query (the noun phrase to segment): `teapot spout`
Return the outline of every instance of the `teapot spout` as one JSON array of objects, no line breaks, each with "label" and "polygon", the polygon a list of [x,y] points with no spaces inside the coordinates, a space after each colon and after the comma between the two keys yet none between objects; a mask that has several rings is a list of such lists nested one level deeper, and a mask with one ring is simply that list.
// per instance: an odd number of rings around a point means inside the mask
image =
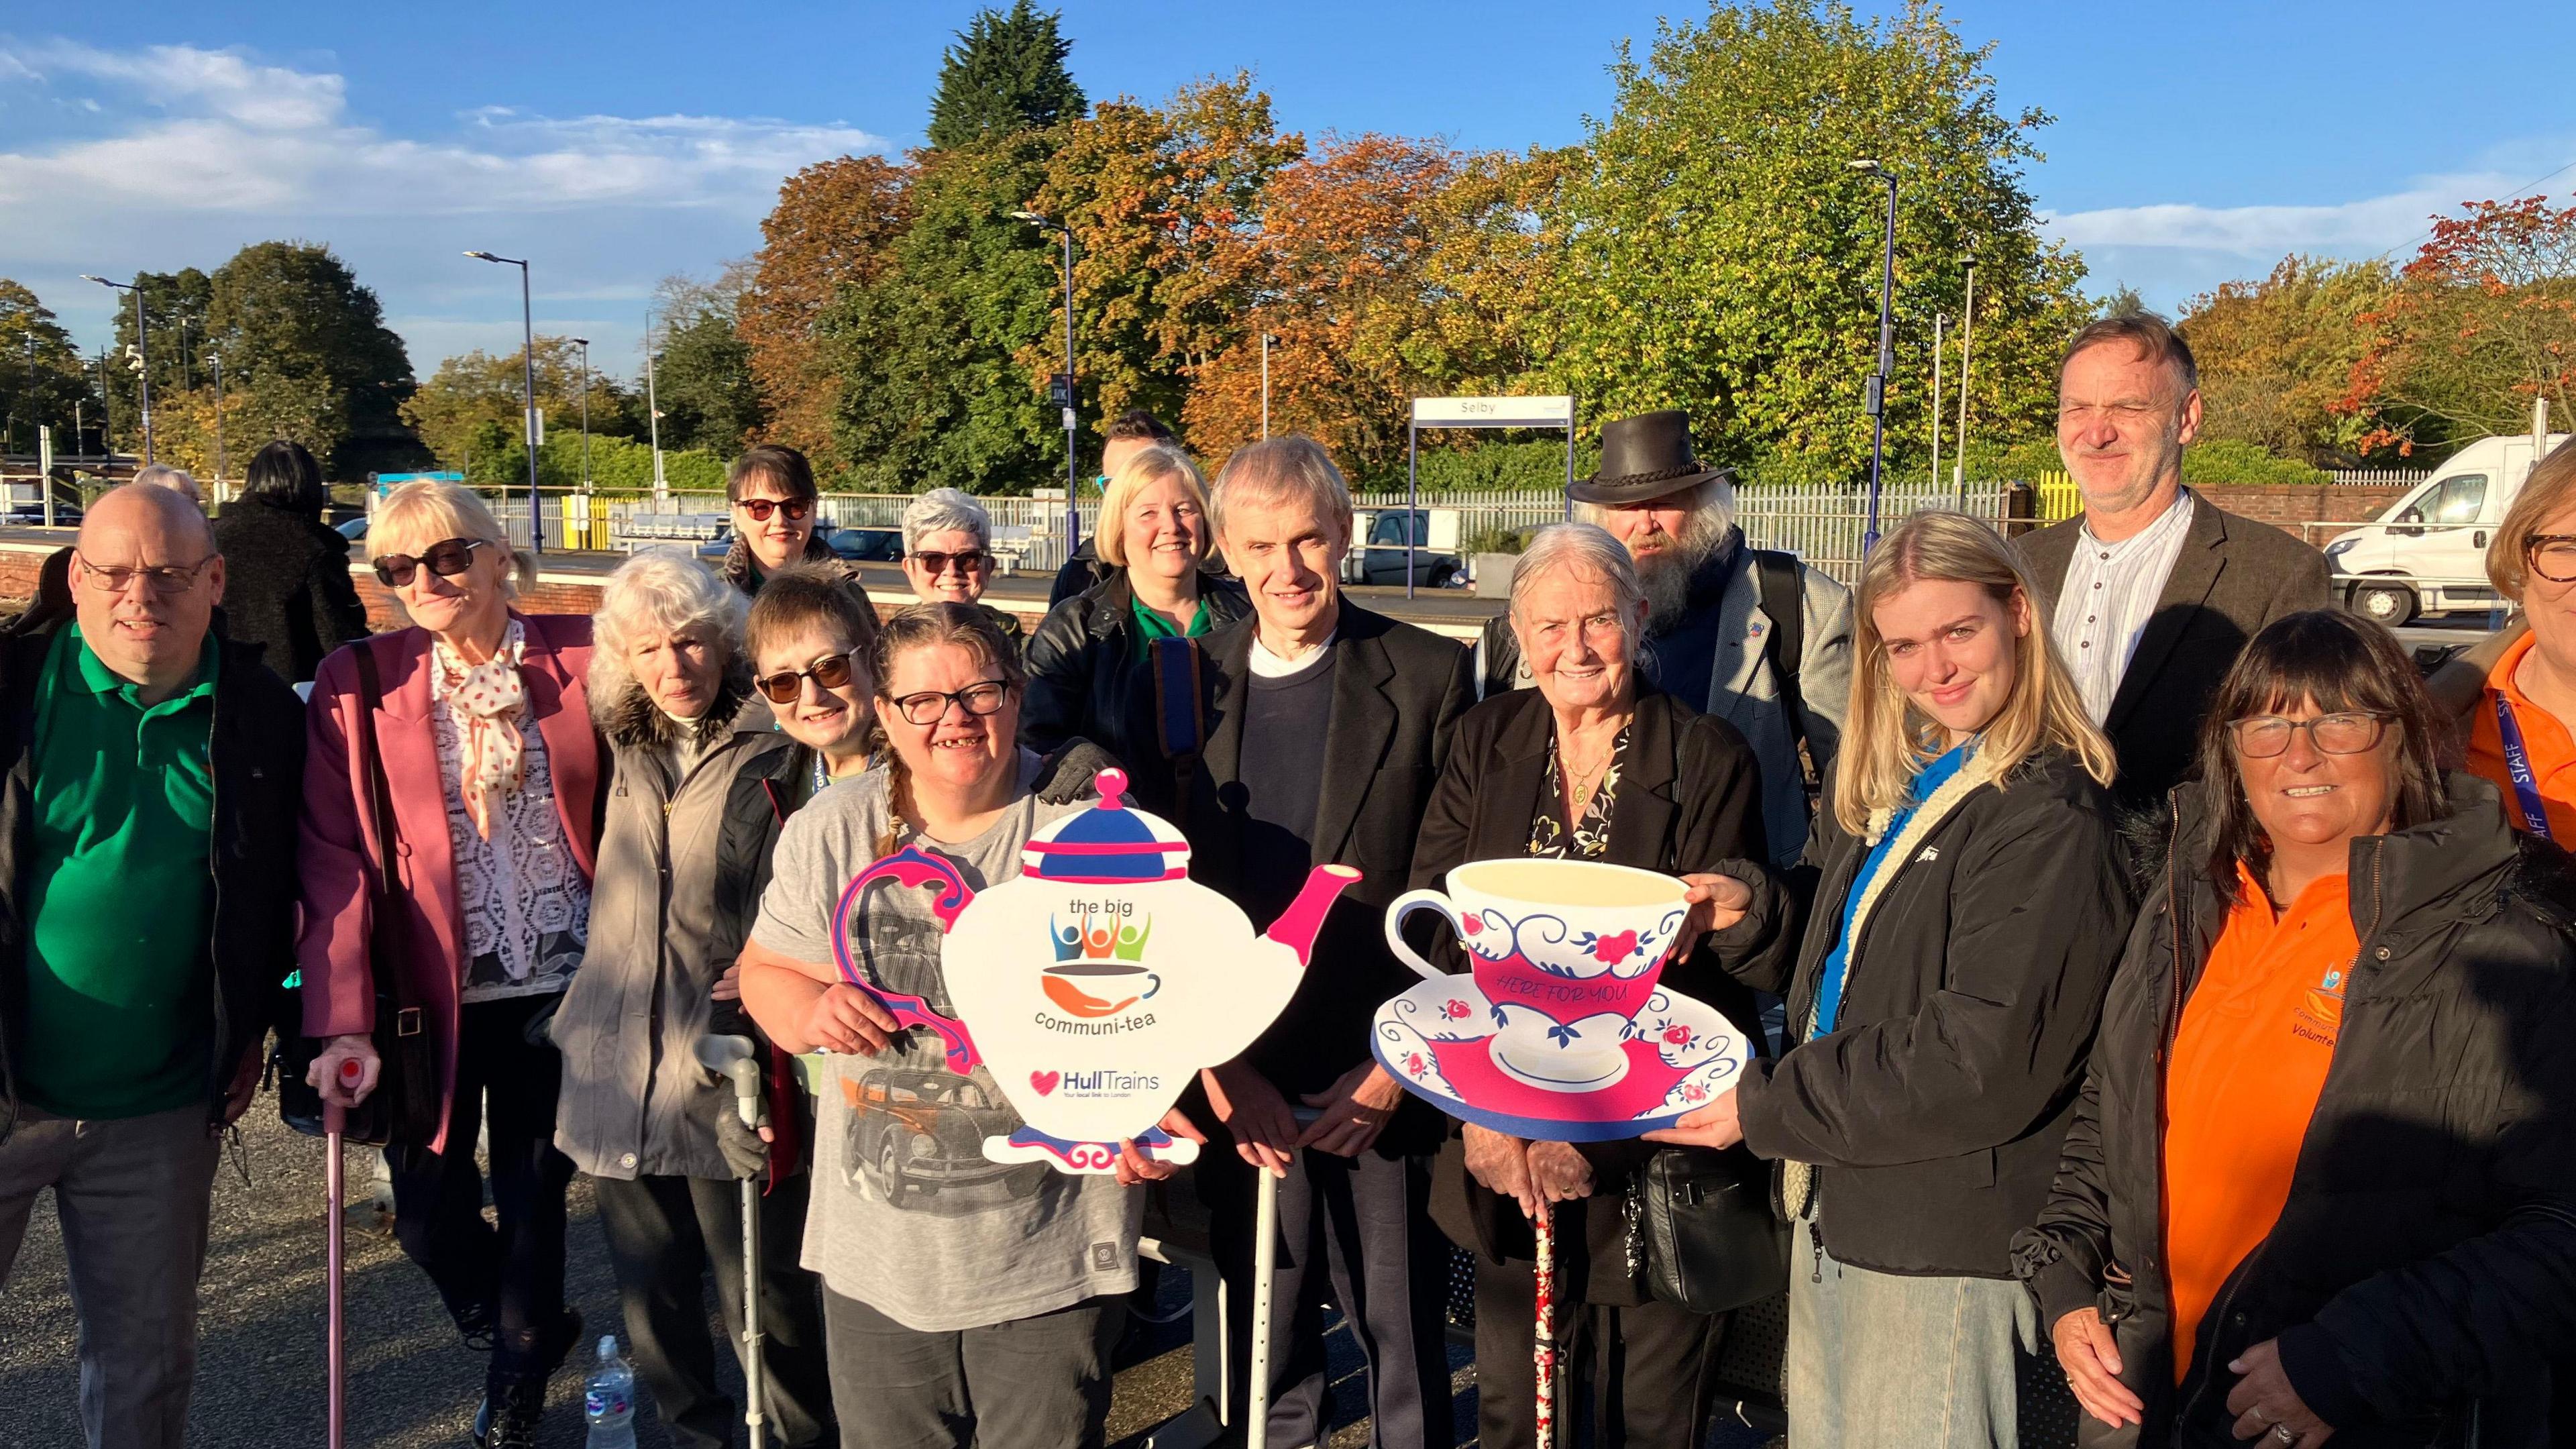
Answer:
[{"label": "teapot spout", "polygon": [[1315,867],[1298,895],[1265,933],[1264,939],[1289,948],[1301,969],[1309,963],[1311,949],[1332,904],[1344,890],[1361,879],[1361,871],[1345,865],[1324,865]]}]

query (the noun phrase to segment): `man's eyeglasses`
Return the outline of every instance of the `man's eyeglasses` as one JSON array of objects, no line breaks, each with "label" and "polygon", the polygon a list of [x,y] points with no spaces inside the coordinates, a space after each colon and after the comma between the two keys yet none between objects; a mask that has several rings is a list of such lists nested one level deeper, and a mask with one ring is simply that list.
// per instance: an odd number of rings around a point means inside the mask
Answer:
[{"label": "man's eyeglasses", "polygon": [[373,562],[373,569],[380,583],[389,588],[407,587],[412,583],[419,567],[425,565],[439,577],[453,577],[464,573],[472,566],[472,550],[489,546],[488,540],[459,538],[441,541],[428,547],[420,555],[388,554],[377,557]]},{"label": "man's eyeglasses", "polygon": [[896,709],[906,721],[916,726],[933,726],[943,720],[952,701],[972,716],[991,716],[1002,708],[1009,686],[1003,681],[993,680],[976,683],[954,692],[927,691],[908,695],[894,701]]},{"label": "man's eyeglasses", "polygon": [[2525,544],[2526,563],[2532,572],[2549,581],[2561,583],[2576,582],[2576,535],[2538,534],[2529,537]]},{"label": "man's eyeglasses", "polygon": [[98,591],[112,595],[125,593],[140,578],[154,597],[167,598],[184,594],[194,586],[205,567],[220,555],[210,554],[191,565],[169,565],[145,567],[101,566],[74,551],[87,577]]},{"label": "man's eyeglasses", "polygon": [[827,691],[847,686],[853,677],[853,661],[851,653],[843,652],[818,658],[805,670],[784,672],[760,677],[755,682],[756,686],[773,705],[785,705],[797,702],[802,692],[802,680],[811,677],[820,689]]},{"label": "man's eyeglasses", "polygon": [[765,498],[739,500],[735,506],[748,513],[755,522],[766,523],[774,512],[782,511],[789,521],[803,521],[812,511],[813,505],[810,500],[776,500]]},{"label": "man's eyeglasses", "polygon": [[2305,729],[2314,747],[2323,754],[2352,755],[2366,753],[2377,746],[2385,732],[2386,716],[2364,712],[2338,712],[2296,722],[2279,716],[2256,716],[2231,722],[2229,727],[2237,752],[2246,758],[2271,758],[2285,753],[2294,734]]},{"label": "man's eyeglasses", "polygon": [[951,553],[928,551],[917,551],[908,556],[928,575],[935,577],[947,571],[952,564],[960,574],[971,573],[989,564],[993,557],[987,550],[973,549]]}]

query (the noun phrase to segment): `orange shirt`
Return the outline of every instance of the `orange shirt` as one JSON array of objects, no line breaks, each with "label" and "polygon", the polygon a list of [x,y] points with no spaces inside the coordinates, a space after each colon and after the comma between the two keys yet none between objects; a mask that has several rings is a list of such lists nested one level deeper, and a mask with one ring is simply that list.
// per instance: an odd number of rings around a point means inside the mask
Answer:
[{"label": "orange shirt", "polygon": [[2229,1276],[2271,1231],[2287,1198],[2297,1158],[2330,1064],[2340,1021],[2345,975],[2360,948],[2350,917],[2348,879],[2340,874],[2315,880],[2276,920],[2261,885],[2239,866],[2244,902],[2234,907],[2182,1016],[2167,1079],[2166,1230],[2177,1382],[2189,1368],[2198,1324]]},{"label": "orange shirt", "polygon": [[2535,642],[2527,633],[2500,658],[2491,673],[2471,723],[2466,762],[2468,770],[2496,784],[2506,794],[2508,819],[2522,824],[2513,781],[2505,763],[2494,701],[2500,694],[2512,708],[2530,766],[2543,797],[2543,806],[2555,841],[2576,850],[2576,740],[2556,717],[2531,701],[2514,681],[2515,672]]}]

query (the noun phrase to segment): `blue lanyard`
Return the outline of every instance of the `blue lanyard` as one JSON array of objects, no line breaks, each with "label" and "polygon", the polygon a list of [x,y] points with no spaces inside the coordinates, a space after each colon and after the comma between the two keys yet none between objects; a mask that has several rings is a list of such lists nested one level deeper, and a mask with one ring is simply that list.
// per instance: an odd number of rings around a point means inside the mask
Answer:
[{"label": "blue lanyard", "polygon": [[2529,761],[2523,737],[2509,700],[2499,690],[2493,696],[2501,748],[2514,791],[2523,830],[2546,840],[2555,840],[2546,815],[2544,799]]}]

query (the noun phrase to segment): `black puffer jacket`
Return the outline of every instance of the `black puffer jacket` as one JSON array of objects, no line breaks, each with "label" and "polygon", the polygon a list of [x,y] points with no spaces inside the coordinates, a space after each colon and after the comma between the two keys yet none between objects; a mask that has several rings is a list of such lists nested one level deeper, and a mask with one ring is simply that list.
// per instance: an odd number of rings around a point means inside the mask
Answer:
[{"label": "black puffer jacket", "polygon": [[2227,1280],[2203,1321],[2190,1372],[2176,1391],[2163,1231],[2161,1111],[2166,1053],[2229,907],[2195,863],[2207,853],[2208,812],[2198,784],[2174,791],[2177,830],[2157,888],[2131,935],[2047,1211],[2015,1242],[2015,1261],[2050,1324],[2074,1309],[2097,1305],[2114,1325],[2126,1382],[2147,1404],[2144,1429],[2114,1431],[2087,1419],[2087,1444],[2234,1445],[2223,1403],[2236,1379],[2223,1366],[2250,1346],[2278,1337],[2284,1370],[2304,1402],[2336,1429],[2335,1449],[2438,1444],[2545,1445],[2549,1376],[2542,1362],[2576,1331],[2576,999],[2576,871],[2564,852],[2510,829],[2492,785],[2454,775],[2448,818],[2351,846],[2351,910],[2361,949],[2349,972],[2338,1040],[2281,1215],[2268,1238]]},{"label": "black puffer jacket", "polygon": [[[2071,755],[2052,747],[2023,760],[2002,782],[1986,781],[1974,759],[1923,807],[1886,864],[1851,957],[1836,1031],[1750,1067],[1737,1099],[1747,1142],[1761,1157],[1815,1164],[1821,1243],[1839,1261],[1893,1274],[2011,1277],[2010,1241],[2046,1201],[2133,903],[2108,795]],[[1813,902],[1786,1013],[1792,1039],[1806,1035],[1827,955],[1843,931],[1844,903],[1868,848],[1824,810],[1791,882]]]},{"label": "black puffer jacket", "polygon": [[265,664],[290,684],[311,681],[321,660],[342,646],[372,632],[349,571],[349,540],[314,517],[247,496],[226,505],[211,525],[218,550],[225,560],[224,607],[230,639],[263,649]]},{"label": "black puffer jacket", "polygon": [[[1024,650],[1030,679],[1021,714],[1021,740],[1043,754],[1074,738],[1087,738],[1121,762],[1134,763],[1154,751],[1137,751],[1135,733],[1150,716],[1149,681],[1138,655],[1133,590],[1124,569],[1052,610],[1031,636]],[[1196,581],[1214,633],[1251,614],[1250,603],[1239,587],[1202,572]]]}]

